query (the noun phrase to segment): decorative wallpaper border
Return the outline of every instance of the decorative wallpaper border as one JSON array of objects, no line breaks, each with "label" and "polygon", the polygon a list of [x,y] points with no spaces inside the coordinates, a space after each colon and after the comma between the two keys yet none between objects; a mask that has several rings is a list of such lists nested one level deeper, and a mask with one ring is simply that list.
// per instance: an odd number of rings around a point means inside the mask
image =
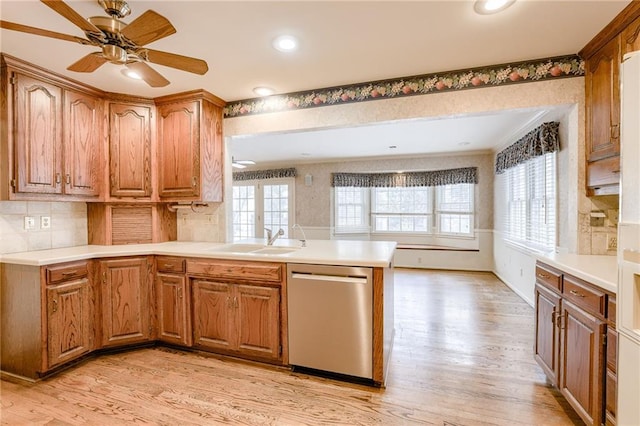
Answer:
[{"label": "decorative wallpaper border", "polygon": [[259,114],[375,100],[471,89],[571,77],[584,76],[584,62],[577,54],[508,64],[496,65],[471,69],[451,71],[339,86],[265,97],[229,102],[224,109],[224,117],[227,118]]}]

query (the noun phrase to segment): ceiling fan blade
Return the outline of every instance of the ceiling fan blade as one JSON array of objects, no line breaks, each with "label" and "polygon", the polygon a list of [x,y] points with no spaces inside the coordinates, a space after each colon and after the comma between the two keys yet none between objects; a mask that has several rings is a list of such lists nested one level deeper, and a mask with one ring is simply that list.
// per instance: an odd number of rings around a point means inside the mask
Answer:
[{"label": "ceiling fan blade", "polygon": [[101,53],[96,52],[87,55],[68,67],[66,68],[71,71],[88,73],[96,70],[102,65],[108,61],[104,58]]},{"label": "ceiling fan blade", "polygon": [[152,87],[162,87],[167,86],[170,82],[160,74],[144,62],[137,61],[137,62],[126,63],[126,67],[137,73],[148,85]]},{"label": "ceiling fan blade", "polygon": [[204,60],[156,50],[150,49],[145,49],[147,58],[150,62],[182,70],[201,75],[205,74],[208,70],[208,65]]},{"label": "ceiling fan blade", "polygon": [[148,10],[129,24],[121,31],[121,34],[138,46],[142,46],[175,33],[176,29],[172,25],[165,17],[151,10]]},{"label": "ceiling fan blade", "polygon": [[95,26],[79,14],[73,9],[61,0],[41,0],[42,4],[43,3],[74,24],[85,32],[89,32],[98,34],[102,36],[102,32]]},{"label": "ceiling fan blade", "polygon": [[91,44],[88,40],[78,37],[56,32],[51,31],[29,26],[24,25],[0,20],[0,28],[32,34],[42,36],[73,42],[77,42],[81,44]]}]

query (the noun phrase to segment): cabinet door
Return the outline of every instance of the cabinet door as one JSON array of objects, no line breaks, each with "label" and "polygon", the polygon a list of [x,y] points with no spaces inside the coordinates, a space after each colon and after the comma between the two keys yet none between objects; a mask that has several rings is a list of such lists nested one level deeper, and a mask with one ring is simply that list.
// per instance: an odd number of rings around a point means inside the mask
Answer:
[{"label": "cabinet door", "polygon": [[279,288],[244,285],[238,285],[234,298],[238,319],[238,350],[244,354],[264,358],[278,359],[280,355],[280,292]]},{"label": "cabinet door", "polygon": [[182,275],[166,274],[158,273],[156,278],[157,292],[157,303],[158,315],[157,313],[159,339],[166,342],[180,345],[191,346],[191,334],[190,306],[186,283],[186,277]]},{"label": "cabinet door", "polygon": [[194,346],[215,349],[234,350],[237,346],[237,338],[234,333],[235,327],[233,289],[230,284],[204,280],[192,280]]},{"label": "cabinet door", "polygon": [[100,189],[100,168],[98,164],[102,133],[102,101],[94,97],[74,91],[65,91],[65,125],[66,125],[64,142],[65,150],[65,193],[74,195],[93,196],[98,196]]},{"label": "cabinet door", "polygon": [[559,388],[561,392],[587,425],[600,425],[603,420],[603,389],[604,375],[603,338],[605,330],[605,323],[601,321],[564,299],[562,310],[561,357],[560,383]]},{"label": "cabinet door", "polygon": [[558,316],[560,315],[561,301],[560,296],[537,284],[535,287],[535,309],[536,313],[535,322],[536,327],[535,342],[535,358],[538,363],[543,369],[551,382],[556,385],[558,384],[559,340],[559,329],[556,325]]},{"label": "cabinet door", "polygon": [[627,53],[640,50],[640,17],[637,18],[629,25],[621,32],[622,51],[623,56]]},{"label": "cabinet door", "polygon": [[103,346],[114,346],[147,341],[151,338],[150,318],[151,314],[150,302],[149,271],[147,258],[132,258],[126,259],[105,260],[101,262],[102,282],[102,328],[103,332],[102,341]]},{"label": "cabinet door", "polygon": [[110,181],[111,195],[115,197],[149,197],[151,193],[151,132],[150,128],[151,108],[146,106],[137,106],[126,104],[119,104],[111,103],[110,108],[109,132],[110,168]]},{"label": "cabinet door", "polygon": [[15,192],[30,193],[62,194],[62,131],[63,127],[62,112],[62,89],[39,80],[16,73],[12,81],[15,92],[15,104],[13,112],[15,145],[15,168],[14,177],[16,181]]},{"label": "cabinet door", "polygon": [[587,147],[587,156],[589,162],[619,154],[620,112],[619,80],[620,54],[620,38],[615,38],[601,49],[586,62]]},{"label": "cabinet door", "polygon": [[93,339],[92,335],[93,329],[92,324],[91,289],[88,279],[84,278],[46,287],[47,309],[47,367],[51,367],[71,360],[91,351]]},{"label": "cabinet door", "polygon": [[159,194],[163,199],[172,198],[197,198],[200,194],[200,162],[199,101],[191,101],[160,105],[158,109],[158,140],[159,170]]}]

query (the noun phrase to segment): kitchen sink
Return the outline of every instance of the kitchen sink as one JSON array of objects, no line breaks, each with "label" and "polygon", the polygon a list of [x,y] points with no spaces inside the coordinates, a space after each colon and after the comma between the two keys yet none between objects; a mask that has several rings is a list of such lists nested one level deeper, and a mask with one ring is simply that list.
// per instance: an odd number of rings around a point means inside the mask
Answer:
[{"label": "kitchen sink", "polygon": [[266,248],[266,246],[262,244],[240,243],[231,244],[220,246],[212,247],[211,251],[219,252],[232,253],[248,253],[256,251],[262,249]]},{"label": "kitchen sink", "polygon": [[290,247],[267,247],[252,251],[252,253],[270,255],[277,255],[286,254],[294,252],[298,250],[298,248]]}]

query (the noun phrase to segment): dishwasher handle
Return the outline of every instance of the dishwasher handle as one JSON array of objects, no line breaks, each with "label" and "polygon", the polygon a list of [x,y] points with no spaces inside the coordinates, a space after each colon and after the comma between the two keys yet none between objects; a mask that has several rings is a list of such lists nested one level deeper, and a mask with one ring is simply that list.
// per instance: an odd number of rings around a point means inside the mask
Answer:
[{"label": "dishwasher handle", "polygon": [[292,279],[296,279],[310,281],[327,281],[346,282],[350,283],[359,284],[367,283],[367,277],[357,277],[347,276],[331,275],[311,274],[299,273],[293,272],[291,275]]}]

